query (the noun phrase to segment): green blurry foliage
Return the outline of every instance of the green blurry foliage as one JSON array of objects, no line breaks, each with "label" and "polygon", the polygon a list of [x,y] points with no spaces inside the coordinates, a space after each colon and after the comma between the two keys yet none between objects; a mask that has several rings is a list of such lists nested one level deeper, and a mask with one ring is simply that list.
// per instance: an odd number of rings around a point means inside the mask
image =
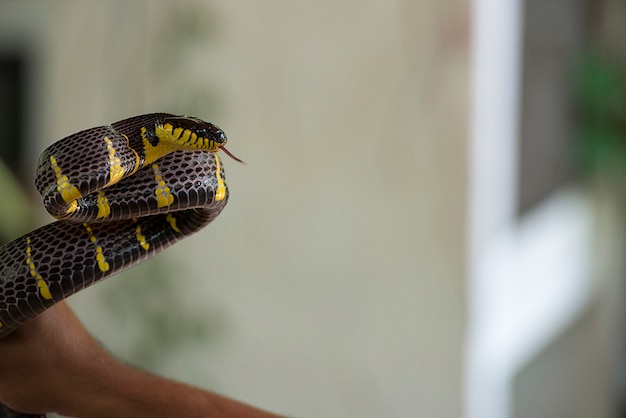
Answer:
[{"label": "green blurry foliage", "polygon": [[585,54],[578,67],[575,79],[575,87],[577,107],[578,131],[578,154],[580,163],[586,171],[608,173],[622,183],[622,187],[626,187],[626,66],[617,59],[597,51],[590,51]]},{"label": "green blurry foliage", "polygon": [[30,231],[34,226],[33,206],[18,180],[10,169],[0,159],[0,189],[2,192],[2,197],[0,200],[0,245],[3,245],[12,240]]}]

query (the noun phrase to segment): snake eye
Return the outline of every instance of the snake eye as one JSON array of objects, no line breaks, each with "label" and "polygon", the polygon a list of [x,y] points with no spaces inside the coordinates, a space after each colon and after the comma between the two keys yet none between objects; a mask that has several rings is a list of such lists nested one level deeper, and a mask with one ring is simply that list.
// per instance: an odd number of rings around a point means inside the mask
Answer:
[{"label": "snake eye", "polygon": [[225,133],[221,129],[214,125],[207,122],[205,122],[201,125],[198,125],[195,130],[192,127],[190,130],[198,135],[198,137],[207,138],[221,145],[225,145],[227,142],[227,138]]}]

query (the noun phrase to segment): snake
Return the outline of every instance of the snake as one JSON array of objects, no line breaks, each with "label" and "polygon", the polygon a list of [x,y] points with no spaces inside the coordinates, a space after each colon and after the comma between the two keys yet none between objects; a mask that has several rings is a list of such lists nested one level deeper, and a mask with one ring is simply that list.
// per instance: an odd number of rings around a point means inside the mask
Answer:
[{"label": "snake", "polygon": [[[39,157],[35,178],[35,186],[47,211],[57,220],[32,231],[0,247],[0,338],[7,336],[26,322],[61,300],[102,280],[144,261],[208,225],[222,212],[230,196],[219,150],[237,161],[242,162],[226,149],[227,137],[217,125],[189,116],[180,116],[167,113],[153,113],[131,117],[111,124],[83,130],[63,138],[46,148]],[[5,408],[4,417],[33,417],[38,415],[23,415]],[[0,404],[0,418],[3,412]]]}]

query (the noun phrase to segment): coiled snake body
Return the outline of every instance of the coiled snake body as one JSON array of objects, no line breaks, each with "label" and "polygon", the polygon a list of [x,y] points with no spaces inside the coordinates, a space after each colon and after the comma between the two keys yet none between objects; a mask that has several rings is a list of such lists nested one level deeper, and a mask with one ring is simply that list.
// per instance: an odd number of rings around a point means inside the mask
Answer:
[{"label": "coiled snake body", "polygon": [[47,210],[59,220],[35,230],[7,244],[0,248],[0,339],[28,320],[64,298],[98,281],[143,261],[205,226],[218,216],[228,201],[228,190],[221,161],[217,152],[225,149],[226,136],[216,125],[195,118],[156,113],[129,118],[109,125],[88,129],[69,136],[53,144],[43,152],[39,160],[35,184]]}]

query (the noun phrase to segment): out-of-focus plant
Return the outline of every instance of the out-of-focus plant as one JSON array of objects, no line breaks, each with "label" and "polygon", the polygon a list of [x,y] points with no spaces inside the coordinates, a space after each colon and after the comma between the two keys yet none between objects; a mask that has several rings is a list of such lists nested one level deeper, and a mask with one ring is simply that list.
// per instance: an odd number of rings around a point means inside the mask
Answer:
[{"label": "out-of-focus plant", "polygon": [[127,360],[136,365],[153,370],[160,370],[160,366],[166,363],[176,352],[197,344],[205,346],[213,342],[222,331],[223,319],[218,310],[186,300],[185,286],[191,286],[192,282],[180,276],[185,272],[184,266],[177,266],[175,260],[171,258],[159,256],[136,267],[118,280],[119,286],[112,286],[102,293],[103,300],[109,308],[110,314],[126,334],[128,348],[124,355]]},{"label": "out-of-focus plant", "polygon": [[578,127],[578,151],[579,160],[585,170],[597,173],[609,174],[612,179],[617,180],[621,188],[626,189],[626,67],[615,58],[597,51],[592,51],[585,54],[578,67],[575,79]]},{"label": "out-of-focus plant", "polygon": [[0,160],[0,190],[2,190],[2,200],[0,203],[0,246],[31,230],[34,226],[34,212],[31,208],[32,204],[29,200],[27,194],[22,189],[18,180],[4,162]]}]

